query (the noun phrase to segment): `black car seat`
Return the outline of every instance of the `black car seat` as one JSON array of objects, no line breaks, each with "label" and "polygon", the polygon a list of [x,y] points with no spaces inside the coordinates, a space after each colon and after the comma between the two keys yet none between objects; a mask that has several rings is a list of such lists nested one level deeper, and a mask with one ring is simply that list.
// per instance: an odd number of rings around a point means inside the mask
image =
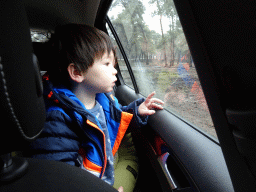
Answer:
[{"label": "black car seat", "polygon": [[1,26],[0,31],[0,106],[1,114],[0,118],[1,122],[0,135],[0,191],[117,191],[100,179],[81,169],[64,163],[46,160],[40,160],[18,157],[12,157],[11,152],[25,149],[27,142],[33,141],[39,135],[42,130],[45,119],[45,111],[42,90],[41,77],[36,63],[36,59],[32,53],[32,45],[30,37],[29,25],[27,20],[25,8],[22,0],[0,0],[0,22]]},{"label": "black car seat", "polygon": [[43,71],[47,71],[51,66],[51,62],[48,60],[51,59],[51,54],[52,48],[50,43],[48,42],[33,42],[32,44],[34,53],[36,56],[39,62],[40,70]]}]

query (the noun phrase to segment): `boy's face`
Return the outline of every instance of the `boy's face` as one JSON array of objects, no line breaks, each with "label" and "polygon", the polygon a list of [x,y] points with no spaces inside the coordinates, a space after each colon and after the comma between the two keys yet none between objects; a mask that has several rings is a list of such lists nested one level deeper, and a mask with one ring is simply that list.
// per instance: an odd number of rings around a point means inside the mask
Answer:
[{"label": "boy's face", "polygon": [[106,51],[104,54],[101,59],[96,59],[92,66],[88,68],[88,69],[84,74],[84,79],[83,83],[87,88],[87,90],[90,90],[95,93],[105,93],[110,92],[112,91],[114,86],[117,79],[116,77],[117,71],[114,67],[115,67],[115,60],[113,52],[111,51],[109,55]]}]

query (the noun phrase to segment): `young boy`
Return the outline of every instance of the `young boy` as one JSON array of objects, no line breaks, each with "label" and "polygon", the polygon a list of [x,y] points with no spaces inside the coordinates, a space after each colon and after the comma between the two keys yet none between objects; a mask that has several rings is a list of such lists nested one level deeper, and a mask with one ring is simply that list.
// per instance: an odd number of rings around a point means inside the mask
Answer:
[{"label": "young boy", "polygon": [[115,84],[117,71],[115,67],[117,59],[116,58],[115,50],[108,36],[103,32],[90,26],[74,24],[69,24],[56,28],[54,36],[50,42],[53,43],[52,58],[52,70],[43,76],[44,94],[47,114],[44,130],[40,137],[31,144],[30,150],[32,157],[37,158],[55,160],[65,162],[71,165],[78,166],[101,178],[112,186],[114,183],[114,157],[130,124],[138,127],[146,124],[147,116],[155,113],[154,108],[161,109],[163,103],[160,99],[153,98],[154,92],[149,95],[146,100],[140,99],[131,103],[130,105],[123,107],[119,105],[117,99],[110,94]]}]

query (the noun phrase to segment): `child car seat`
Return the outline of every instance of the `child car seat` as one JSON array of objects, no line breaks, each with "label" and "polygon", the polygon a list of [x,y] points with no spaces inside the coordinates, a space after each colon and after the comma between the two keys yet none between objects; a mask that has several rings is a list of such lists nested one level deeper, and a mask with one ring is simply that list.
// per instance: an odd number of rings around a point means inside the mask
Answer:
[{"label": "child car seat", "polygon": [[41,77],[37,66],[35,56],[33,60],[32,49],[32,45],[30,37],[29,25],[27,20],[25,8],[22,0],[2,0],[0,3],[0,21],[1,25],[0,32],[0,106],[1,114],[0,118],[1,122],[0,135],[0,191],[115,191],[115,189],[98,178],[79,168],[68,165],[64,163],[46,160],[40,160],[18,157],[12,157],[10,153],[13,151],[17,151],[25,149],[27,142],[34,140],[39,135],[42,130],[45,119],[45,109],[42,94],[42,90]]}]

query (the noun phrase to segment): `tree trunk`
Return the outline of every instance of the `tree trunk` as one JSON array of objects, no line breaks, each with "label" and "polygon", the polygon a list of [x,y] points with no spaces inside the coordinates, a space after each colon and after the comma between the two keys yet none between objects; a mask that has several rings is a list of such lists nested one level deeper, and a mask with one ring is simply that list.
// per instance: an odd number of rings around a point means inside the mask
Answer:
[{"label": "tree trunk", "polygon": [[165,67],[167,67],[167,63],[166,48],[166,43],[163,31],[162,20],[162,13],[160,16],[160,23],[162,36],[164,47],[164,53]]},{"label": "tree trunk", "polygon": [[181,51],[180,53],[179,51],[177,62],[177,66],[179,64],[180,60]]}]

